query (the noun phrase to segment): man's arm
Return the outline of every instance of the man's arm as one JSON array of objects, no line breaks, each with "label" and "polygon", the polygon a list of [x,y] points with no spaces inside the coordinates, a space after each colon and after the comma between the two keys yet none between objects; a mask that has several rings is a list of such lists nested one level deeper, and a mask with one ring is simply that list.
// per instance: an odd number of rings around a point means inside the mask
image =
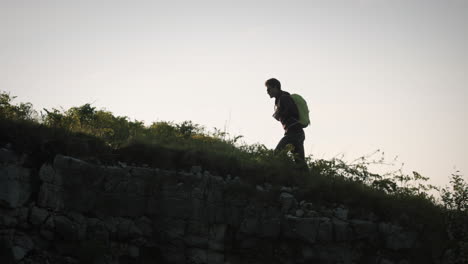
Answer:
[{"label": "man's arm", "polygon": [[279,98],[275,113],[274,113],[273,117],[278,120],[281,121],[285,120],[291,117],[294,113],[295,104],[293,100],[290,96],[284,95]]}]

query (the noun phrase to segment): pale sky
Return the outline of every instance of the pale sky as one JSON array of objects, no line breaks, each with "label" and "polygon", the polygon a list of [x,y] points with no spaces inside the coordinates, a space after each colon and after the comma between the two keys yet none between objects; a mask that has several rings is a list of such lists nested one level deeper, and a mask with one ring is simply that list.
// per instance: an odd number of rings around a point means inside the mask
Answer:
[{"label": "pale sky", "polygon": [[404,170],[410,172],[414,170],[431,178],[431,184],[446,185],[449,177],[457,168],[466,177],[468,169],[468,0],[368,0],[278,1],[212,0],[132,1],[0,0],[0,89],[18,97],[16,102],[32,102],[35,109],[79,106],[87,103],[149,124],[154,121],[192,121],[208,128],[225,128],[233,135],[243,135],[246,143],[261,143],[273,149],[283,135],[282,126],[271,117],[274,102],[266,93],[265,80],[274,77],[280,80],[285,91],[301,94],[308,102],[311,113],[311,126],[306,129],[305,154],[327,159],[343,153],[348,161],[381,148],[389,162],[398,155],[398,164],[405,163]]}]

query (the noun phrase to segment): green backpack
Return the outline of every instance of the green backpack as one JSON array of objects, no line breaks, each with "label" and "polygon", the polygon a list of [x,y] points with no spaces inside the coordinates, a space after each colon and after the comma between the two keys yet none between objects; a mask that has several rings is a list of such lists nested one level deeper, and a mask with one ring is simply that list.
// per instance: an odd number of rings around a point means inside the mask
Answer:
[{"label": "green backpack", "polygon": [[309,114],[309,110],[306,101],[300,95],[296,94],[291,94],[291,96],[296,105],[298,109],[299,115],[299,122],[303,127],[303,128],[307,127],[310,123]]}]

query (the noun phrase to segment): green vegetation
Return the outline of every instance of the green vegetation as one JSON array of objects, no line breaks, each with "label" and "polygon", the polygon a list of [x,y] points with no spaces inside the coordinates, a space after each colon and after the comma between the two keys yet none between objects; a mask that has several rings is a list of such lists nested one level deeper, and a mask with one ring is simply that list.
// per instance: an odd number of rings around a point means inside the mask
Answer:
[{"label": "green vegetation", "polygon": [[[155,122],[148,126],[137,120],[131,121],[128,117],[115,116],[109,111],[97,109],[89,104],[64,110],[52,109],[44,109],[38,114],[29,103],[12,104],[14,98],[4,91],[0,96],[0,147],[9,144],[19,153],[28,153],[26,164],[33,167],[52,160],[57,153],[78,157],[94,163],[114,164],[118,162],[175,170],[189,170],[194,166],[200,166],[214,174],[225,177],[238,176],[252,186],[270,183],[277,189],[281,186],[300,186],[296,196],[299,200],[306,199],[322,205],[334,205],[343,204],[364,214],[371,212],[377,215],[383,220],[395,221],[403,224],[418,227],[426,233],[433,248],[449,247],[452,251],[454,262],[467,256],[468,246],[468,186],[461,175],[455,173],[452,177],[451,186],[440,189],[427,183],[428,179],[415,171],[410,175],[404,174],[401,169],[381,175],[369,171],[370,164],[384,164],[384,158],[374,161],[369,161],[373,156],[364,156],[351,163],[347,163],[338,158],[328,160],[307,158],[308,171],[299,170],[287,151],[275,155],[273,151],[260,144],[249,145],[240,142],[241,136],[234,137],[223,131],[216,129],[211,133],[203,127],[188,121],[177,124],[170,122]],[[432,194],[435,190],[441,193],[441,199],[436,199]]]}]

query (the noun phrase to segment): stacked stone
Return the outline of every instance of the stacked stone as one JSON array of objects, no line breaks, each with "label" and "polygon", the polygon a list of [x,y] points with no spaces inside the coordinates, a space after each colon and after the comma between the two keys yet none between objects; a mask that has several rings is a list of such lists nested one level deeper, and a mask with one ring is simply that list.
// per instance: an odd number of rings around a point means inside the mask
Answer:
[{"label": "stacked stone", "polygon": [[[98,166],[70,157],[57,155],[52,164],[44,164],[37,173],[22,166],[20,159],[13,152],[3,149],[1,153],[0,178],[0,263],[221,263],[396,263],[410,263],[407,252],[422,247],[417,233],[394,224],[381,222],[375,219],[349,219],[349,209],[343,206],[332,208],[321,208],[308,201],[298,202],[295,197],[296,188],[285,187],[279,189],[267,184],[253,188],[236,177],[222,177],[214,176],[198,167],[194,167],[190,172],[179,172],[123,165],[112,167]],[[274,199],[264,200],[269,195],[276,195]]]}]

